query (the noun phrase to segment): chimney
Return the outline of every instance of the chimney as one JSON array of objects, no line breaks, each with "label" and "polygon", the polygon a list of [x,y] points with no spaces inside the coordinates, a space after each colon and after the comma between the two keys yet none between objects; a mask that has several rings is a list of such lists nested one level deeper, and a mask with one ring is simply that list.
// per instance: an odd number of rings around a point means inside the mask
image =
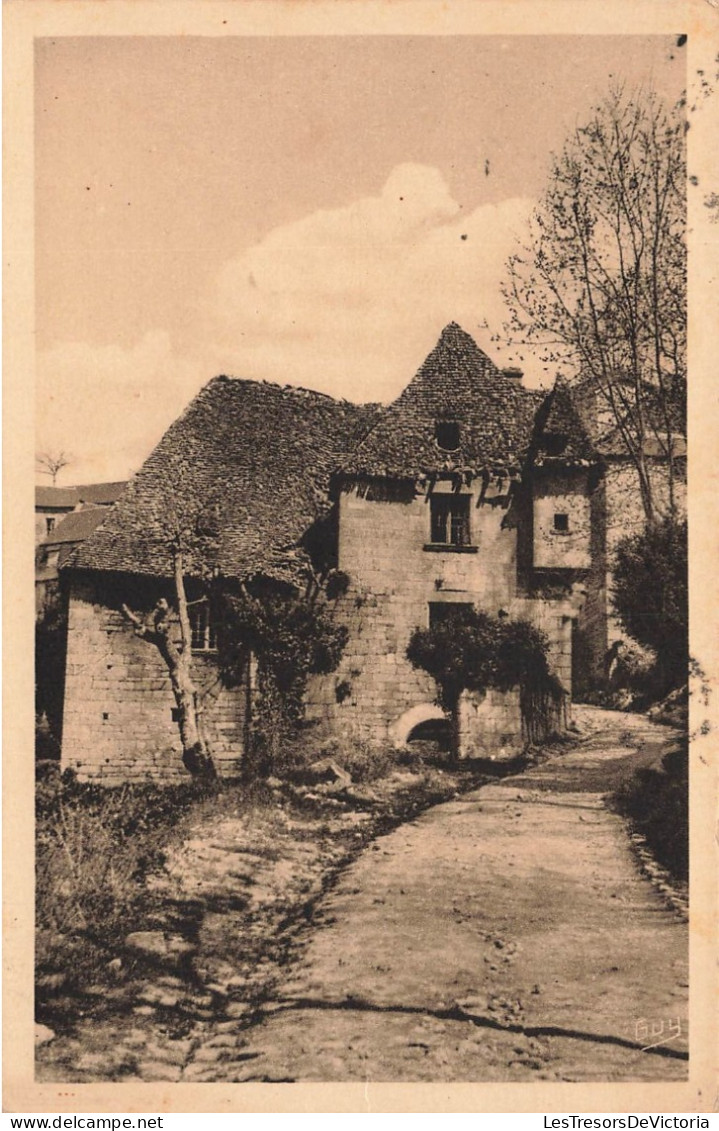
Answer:
[{"label": "chimney", "polygon": [[517,384],[521,384],[523,376],[523,370],[517,367],[509,367],[502,370],[503,376]]}]

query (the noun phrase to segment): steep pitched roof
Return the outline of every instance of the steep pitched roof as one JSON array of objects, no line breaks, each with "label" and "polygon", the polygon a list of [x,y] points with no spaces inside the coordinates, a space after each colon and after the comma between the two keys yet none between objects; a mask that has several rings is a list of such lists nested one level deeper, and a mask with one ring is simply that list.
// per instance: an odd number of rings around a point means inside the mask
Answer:
[{"label": "steep pitched roof", "polygon": [[562,377],[558,377],[537,414],[532,450],[534,464],[586,466],[597,462],[598,455],[573,401],[571,391],[567,383]]},{"label": "steep pitched roof", "polygon": [[[170,428],[99,527],[73,554],[70,564],[78,568],[167,576],[172,572],[171,538],[174,530],[200,532],[215,543],[217,565],[227,577],[259,573],[284,577],[304,556],[296,545],[313,522],[327,513],[330,474],[345,455],[364,435],[376,418],[377,406],[359,406],[300,388],[221,377],[208,383]],[[185,553],[185,568],[189,574],[201,568],[202,551]]]},{"label": "steep pitched roof", "polygon": [[[511,472],[518,471],[531,439],[534,415],[543,394],[525,389],[515,380],[504,375],[455,322],[444,329],[438,342],[408,386],[380,417],[377,424],[342,467],[346,474],[409,479],[453,469],[476,472],[487,470]],[[459,448],[449,452],[439,447],[435,435],[436,423],[443,420],[459,422]]]}]

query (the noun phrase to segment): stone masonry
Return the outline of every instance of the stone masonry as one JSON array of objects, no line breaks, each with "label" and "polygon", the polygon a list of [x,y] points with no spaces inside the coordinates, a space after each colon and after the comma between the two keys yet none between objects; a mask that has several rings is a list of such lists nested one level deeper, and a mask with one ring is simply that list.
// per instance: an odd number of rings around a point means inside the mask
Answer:
[{"label": "stone masonry", "polygon": [[[517,590],[516,530],[504,523],[509,503],[509,482],[497,480],[484,490],[476,483],[465,491],[470,497],[470,546],[437,546],[430,543],[429,493],[418,491],[407,501],[374,499],[358,488],[344,490],[340,499],[339,565],[352,580],[339,614],[350,629],[350,640],[338,670],[330,678],[316,679],[310,687],[307,717],[326,733],[364,740],[373,745],[405,743],[421,706],[427,719],[437,696],[433,679],[410,665],[405,653],[413,629],[428,626],[431,604],[469,603],[496,616],[500,612],[530,620],[546,633],[550,641],[552,666],[570,694],[571,690],[571,623],[577,611],[570,597],[531,598]],[[482,698],[468,697],[463,705],[460,722],[463,754],[477,756],[512,756],[522,747],[522,729],[518,692],[489,691]],[[451,493],[452,482],[439,480],[432,489],[437,493]],[[575,553],[581,553],[581,542],[575,537]]]},{"label": "stone masonry", "polygon": [[[106,784],[153,779],[166,783],[186,780],[173,696],[167,670],[155,646],[137,638],[117,607],[108,607],[89,583],[77,580],[70,594],[62,768],[73,768],[81,779],[92,779]],[[245,690],[223,688],[213,655],[193,655],[194,676],[204,698],[203,725],[220,774],[238,774],[244,748]]]}]

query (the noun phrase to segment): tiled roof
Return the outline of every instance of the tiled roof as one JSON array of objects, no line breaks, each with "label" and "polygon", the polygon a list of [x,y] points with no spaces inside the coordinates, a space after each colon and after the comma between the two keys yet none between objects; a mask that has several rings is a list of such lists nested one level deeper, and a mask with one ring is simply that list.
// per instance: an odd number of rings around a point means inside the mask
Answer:
[{"label": "tiled roof", "polygon": [[84,541],[110,513],[110,509],[106,506],[88,506],[68,513],[44,539],[42,545],[47,546],[53,546],[78,543]]},{"label": "tiled roof", "polygon": [[[485,470],[511,473],[519,470],[532,435],[534,416],[544,394],[529,390],[497,368],[470,337],[454,322],[444,329],[438,342],[408,386],[380,417],[377,424],[342,467],[347,475],[410,479],[457,469],[477,473]],[[440,448],[435,433],[437,421],[456,421],[459,425],[459,448],[449,452]]]},{"label": "tiled roof", "polygon": [[104,505],[109,505],[116,502],[126,485],[126,480],[101,483],[78,485],[74,489],[77,493],[80,502],[89,504]]},{"label": "tiled roof", "polygon": [[537,413],[535,431],[532,443],[532,462],[536,465],[585,465],[596,463],[598,459],[597,452],[574,405],[570,388],[563,378],[559,377]]},{"label": "tiled roof", "polygon": [[[618,426],[610,428],[595,439],[596,449],[601,452],[603,456],[629,460],[631,458],[625,441]],[[645,456],[661,459],[667,459],[667,438],[659,432],[662,440],[652,433],[646,436],[643,447]],[[672,434],[673,454],[675,458],[687,457],[687,443],[685,435],[677,432]]]},{"label": "tiled roof", "polygon": [[[296,387],[218,377],[208,384],[170,428],[94,534],[77,549],[70,562],[73,567],[166,576],[172,572],[171,540],[174,531],[201,532],[216,542],[216,565],[227,576],[245,576],[256,573],[283,575],[304,557],[297,544],[310,525],[329,510],[329,475],[372,426],[378,411],[377,406],[358,406]],[[191,573],[201,568],[200,555],[185,554],[186,572]]]},{"label": "tiled roof", "polygon": [[115,502],[126,485],[124,481],[115,481],[102,483],[77,485],[65,487],[47,486],[36,486],[35,491],[35,506],[39,509],[59,508],[68,509],[83,503],[109,505]]},{"label": "tiled roof", "polygon": [[35,486],[35,508],[40,509],[58,508],[71,509],[79,502],[75,487]]}]

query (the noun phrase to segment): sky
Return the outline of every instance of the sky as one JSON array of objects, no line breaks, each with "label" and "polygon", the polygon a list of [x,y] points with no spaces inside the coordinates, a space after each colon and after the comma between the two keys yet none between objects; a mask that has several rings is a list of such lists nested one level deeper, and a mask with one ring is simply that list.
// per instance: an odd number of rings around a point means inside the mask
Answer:
[{"label": "sky", "polygon": [[519,364],[529,385],[548,384],[554,375],[529,353],[504,347],[501,283],[505,264],[547,182],[551,157],[614,83],[655,88],[673,102],[685,86],[685,62],[675,38],[618,36],[98,37],[38,39],[35,52],[36,450],[71,456],[58,484],[123,478],[133,473],[197,391],[217,373],[296,384],[356,401],[392,400],[410,380],[448,321],[459,322],[499,365]]}]

